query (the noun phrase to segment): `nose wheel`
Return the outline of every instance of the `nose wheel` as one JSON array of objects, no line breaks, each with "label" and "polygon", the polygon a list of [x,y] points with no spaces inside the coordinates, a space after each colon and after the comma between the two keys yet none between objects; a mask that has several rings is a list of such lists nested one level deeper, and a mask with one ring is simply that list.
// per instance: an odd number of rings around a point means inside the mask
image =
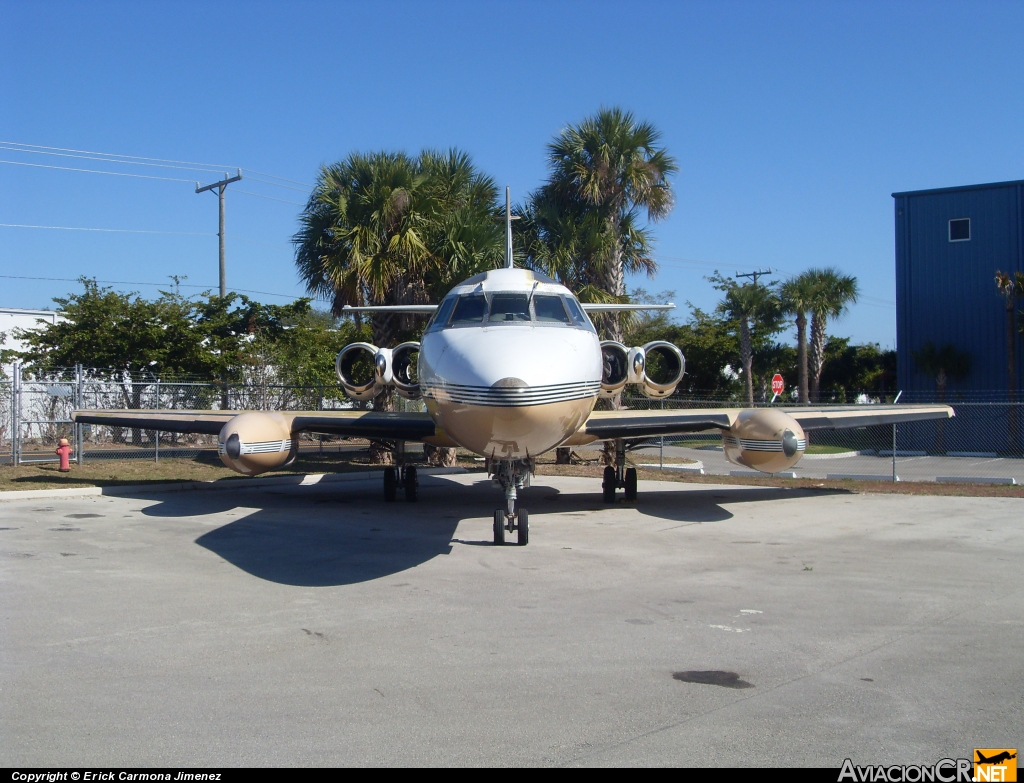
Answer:
[{"label": "nose wheel", "polygon": [[493,539],[495,545],[503,545],[506,540],[506,533],[516,532],[518,546],[527,546],[529,539],[529,515],[525,508],[516,509],[517,491],[529,486],[530,475],[533,470],[532,460],[503,460],[489,463],[488,467],[495,483],[502,487],[505,494],[507,509],[495,509],[493,520]]},{"label": "nose wheel", "polygon": [[517,545],[524,546],[528,544],[529,538],[529,517],[528,512],[525,508],[521,508],[511,516],[502,509],[496,509],[494,513],[493,528],[494,544],[500,546],[506,544],[506,533],[517,532]]}]

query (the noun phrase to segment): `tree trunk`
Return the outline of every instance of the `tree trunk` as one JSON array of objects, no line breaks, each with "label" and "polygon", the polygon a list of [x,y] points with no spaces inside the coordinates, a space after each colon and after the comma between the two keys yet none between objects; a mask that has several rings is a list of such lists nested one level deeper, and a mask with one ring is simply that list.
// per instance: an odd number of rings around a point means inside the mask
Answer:
[{"label": "tree trunk", "polygon": [[752,344],[749,320],[745,317],[740,320],[740,356],[743,367],[744,381],[746,400],[749,406],[753,405],[752,351]]},{"label": "tree trunk", "polygon": [[820,402],[820,380],[823,367],[826,336],[826,316],[813,311],[811,318],[811,337],[809,350],[810,398],[815,402]]},{"label": "tree trunk", "polygon": [[428,464],[432,466],[441,467],[454,467],[457,463],[457,450],[453,448],[437,447],[430,444],[424,444],[424,455]]},{"label": "tree trunk", "polygon": [[801,405],[809,405],[808,365],[807,346],[807,321],[805,312],[798,312],[796,316],[798,361],[798,385],[799,401]]},{"label": "tree trunk", "polygon": [[[622,297],[625,292],[621,247],[618,240],[618,225],[615,219],[609,221],[609,234],[615,238],[615,243],[609,255],[608,265],[604,273],[606,291],[616,297]],[[622,343],[624,335],[619,314],[612,313],[606,316],[605,326],[608,339]]]}]

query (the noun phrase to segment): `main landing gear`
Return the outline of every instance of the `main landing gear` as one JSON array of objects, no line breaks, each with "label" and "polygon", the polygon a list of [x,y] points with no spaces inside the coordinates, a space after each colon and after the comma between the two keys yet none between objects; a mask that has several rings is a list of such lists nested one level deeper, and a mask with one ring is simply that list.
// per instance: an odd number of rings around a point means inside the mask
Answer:
[{"label": "main landing gear", "polygon": [[625,500],[630,501],[635,501],[637,497],[637,472],[635,468],[625,468],[625,441],[621,438],[615,440],[615,466],[605,466],[602,485],[604,502],[609,503],[615,502],[617,488],[623,488]]},{"label": "main landing gear", "polygon": [[529,512],[524,508],[515,509],[517,490],[528,487],[533,467],[531,460],[501,460],[488,463],[489,472],[492,474],[494,482],[501,486],[505,494],[507,509],[495,509],[493,523],[494,545],[501,545],[505,544],[505,534],[515,531],[517,535],[517,544],[522,547],[529,543]]},{"label": "main landing gear", "polygon": [[383,482],[384,497],[386,502],[392,502],[396,500],[397,492],[399,485],[403,488],[406,501],[415,502],[417,498],[418,479],[416,466],[405,465],[405,441],[397,441],[395,449],[395,453],[398,463],[398,467],[388,467],[384,469]]}]

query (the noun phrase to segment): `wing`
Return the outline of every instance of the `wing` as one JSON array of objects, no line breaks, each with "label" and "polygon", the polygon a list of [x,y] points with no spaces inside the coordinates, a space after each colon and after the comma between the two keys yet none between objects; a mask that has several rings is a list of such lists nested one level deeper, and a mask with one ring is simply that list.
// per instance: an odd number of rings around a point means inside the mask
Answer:
[{"label": "wing", "polygon": [[[278,412],[290,423],[291,433],[310,432],[350,437],[389,439],[417,441],[426,440],[437,446],[453,446],[426,413],[343,410],[345,411],[306,411]],[[261,413],[257,411],[181,411],[159,410],[75,410],[71,417],[76,423],[126,427],[186,433],[219,434],[224,425],[236,416],[245,413]]]},{"label": "wing", "polygon": [[[745,409],[739,408],[702,409],[593,411],[579,432],[563,445],[582,445],[599,440],[619,438],[644,438],[662,435],[681,434],[711,430],[728,430]],[[851,428],[950,418],[955,414],[951,407],[943,405],[866,405],[858,406],[822,408],[778,408],[793,418],[806,430]]]},{"label": "wing", "polygon": [[664,304],[642,304],[638,303],[618,304],[584,303],[580,302],[583,310],[588,313],[604,313],[637,311],[641,310],[648,311],[664,311],[674,309],[675,307],[674,303]]},{"label": "wing", "polygon": [[342,313],[400,313],[423,314],[433,314],[438,309],[438,305],[401,305],[363,306],[357,307],[345,305],[342,309]]}]

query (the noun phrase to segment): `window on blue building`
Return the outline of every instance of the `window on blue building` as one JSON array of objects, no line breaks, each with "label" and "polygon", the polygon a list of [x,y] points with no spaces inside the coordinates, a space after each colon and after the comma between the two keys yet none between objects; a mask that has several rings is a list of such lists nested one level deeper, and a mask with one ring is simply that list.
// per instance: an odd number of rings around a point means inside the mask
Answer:
[{"label": "window on blue building", "polygon": [[970,218],[962,218],[949,220],[949,242],[966,241],[970,240]]}]

